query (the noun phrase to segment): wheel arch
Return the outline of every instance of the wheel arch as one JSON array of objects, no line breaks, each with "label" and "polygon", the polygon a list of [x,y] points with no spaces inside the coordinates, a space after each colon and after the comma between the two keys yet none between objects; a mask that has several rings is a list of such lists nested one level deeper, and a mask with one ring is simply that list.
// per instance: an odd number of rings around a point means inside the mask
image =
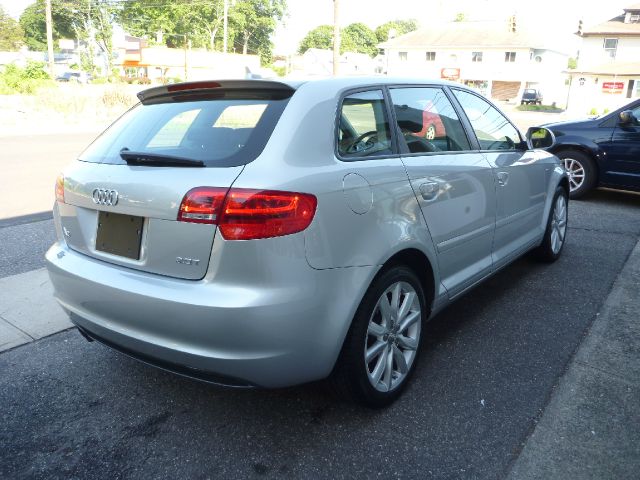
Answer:
[{"label": "wheel arch", "polygon": [[427,300],[428,306],[428,312],[430,315],[436,295],[435,286],[435,276],[433,267],[427,255],[417,248],[406,248],[395,253],[387,260],[374,278],[371,283],[372,284],[378,276],[394,266],[403,265],[411,269],[419,279]]},{"label": "wheel arch", "polygon": [[601,162],[599,161],[600,155],[591,148],[580,144],[562,144],[555,147],[551,153],[559,157],[563,153],[569,151],[577,151],[589,157],[594,163],[594,172],[596,177],[595,181],[597,186],[601,175]]}]

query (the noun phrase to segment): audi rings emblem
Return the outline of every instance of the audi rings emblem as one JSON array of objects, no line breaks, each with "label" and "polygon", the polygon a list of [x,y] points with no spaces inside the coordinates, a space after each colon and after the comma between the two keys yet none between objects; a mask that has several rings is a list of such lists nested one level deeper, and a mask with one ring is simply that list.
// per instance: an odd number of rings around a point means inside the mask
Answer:
[{"label": "audi rings emblem", "polygon": [[115,206],[118,201],[118,191],[114,190],[99,188],[93,190],[92,196],[94,204],[109,206]]}]

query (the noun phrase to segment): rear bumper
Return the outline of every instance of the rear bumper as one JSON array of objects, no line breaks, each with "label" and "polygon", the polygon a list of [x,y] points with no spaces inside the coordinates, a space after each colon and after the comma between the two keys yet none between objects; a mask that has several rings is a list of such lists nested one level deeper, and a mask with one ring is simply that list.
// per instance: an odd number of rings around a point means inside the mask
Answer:
[{"label": "rear bumper", "polygon": [[179,280],[115,266],[70,250],[63,244],[56,242],[46,254],[47,266],[57,299],[76,325],[97,340],[143,361],[174,372],[215,383],[236,386],[283,387],[324,378],[331,372],[350,322],[369,281],[375,273],[375,267],[339,269],[320,271],[309,268],[291,268],[286,281],[278,284],[277,274],[273,283],[249,287],[232,282]]}]

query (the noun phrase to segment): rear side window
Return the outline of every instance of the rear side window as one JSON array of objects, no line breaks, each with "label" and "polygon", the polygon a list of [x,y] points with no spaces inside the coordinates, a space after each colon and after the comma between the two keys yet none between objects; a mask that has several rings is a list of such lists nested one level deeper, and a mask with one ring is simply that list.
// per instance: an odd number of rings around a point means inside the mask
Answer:
[{"label": "rear side window", "polygon": [[149,104],[139,105],[128,112],[115,123],[81,154],[80,161],[115,164],[125,163],[119,154],[122,150],[201,161],[208,167],[223,167],[243,165],[253,161],[263,150],[288,102],[291,92],[269,92],[232,90],[197,96],[183,94],[155,99]]},{"label": "rear side window", "polygon": [[413,87],[409,88],[391,88],[391,96],[398,126],[408,150],[411,153],[458,151],[471,150],[470,145],[464,129],[451,103],[441,88],[433,87]]},{"label": "rear side window", "polygon": [[470,122],[479,142],[481,150],[515,150],[517,145],[522,141],[516,128],[495,108],[489,103],[478,96],[458,89],[453,89],[456,96]]},{"label": "rear side window", "polygon": [[392,154],[392,150],[389,123],[385,106],[383,93],[380,89],[371,91],[355,93],[344,98],[340,113],[337,143],[338,152],[341,157],[347,159],[359,159],[365,157],[380,156]]}]

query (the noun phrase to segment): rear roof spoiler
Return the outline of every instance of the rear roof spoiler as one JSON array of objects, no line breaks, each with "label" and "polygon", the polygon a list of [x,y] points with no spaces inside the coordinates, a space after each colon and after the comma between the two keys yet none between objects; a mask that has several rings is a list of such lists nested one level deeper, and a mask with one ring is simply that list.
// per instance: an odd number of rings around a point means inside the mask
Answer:
[{"label": "rear roof spoiler", "polygon": [[296,89],[291,85],[281,82],[262,80],[223,80],[215,81],[200,81],[179,83],[160,86],[144,90],[138,93],[137,96],[142,103],[153,98],[178,93],[191,93],[209,91],[217,89],[251,89],[288,91],[292,92]]}]

